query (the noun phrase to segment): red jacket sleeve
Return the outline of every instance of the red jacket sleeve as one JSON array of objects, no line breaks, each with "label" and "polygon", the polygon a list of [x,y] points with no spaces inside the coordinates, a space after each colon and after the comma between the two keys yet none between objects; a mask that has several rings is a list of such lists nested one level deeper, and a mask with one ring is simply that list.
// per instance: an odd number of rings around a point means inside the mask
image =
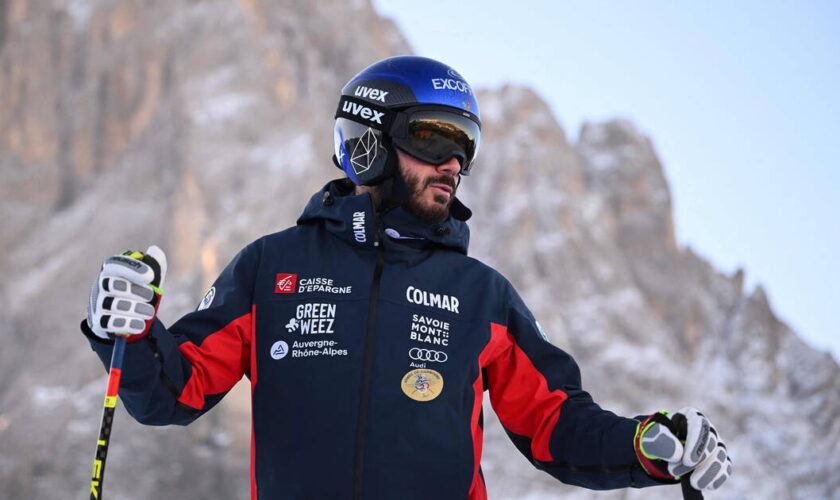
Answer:
[{"label": "red jacket sleeve", "polygon": [[480,364],[493,407],[508,435],[520,451],[538,468],[567,483],[594,489],[608,489],[632,486],[640,487],[660,484],[646,475],[638,462],[633,447],[633,442],[637,421],[602,409],[582,387],[579,368],[571,356],[548,341],[538,324],[514,290],[511,294],[505,323],[490,323],[490,341],[480,357]]}]

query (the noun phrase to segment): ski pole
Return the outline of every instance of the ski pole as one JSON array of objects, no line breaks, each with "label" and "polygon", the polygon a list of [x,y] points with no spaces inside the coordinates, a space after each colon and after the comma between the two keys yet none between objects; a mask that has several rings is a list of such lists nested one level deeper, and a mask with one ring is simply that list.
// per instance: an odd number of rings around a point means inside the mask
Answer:
[{"label": "ski pole", "polygon": [[103,413],[93,466],[90,488],[90,500],[101,500],[107,454],[115,410],[117,403],[124,354],[127,334],[116,334],[110,365],[108,381],[104,400]]},{"label": "ski pole", "polygon": [[[104,400],[103,413],[93,466],[90,487],[90,500],[101,500],[104,480],[104,475],[108,449],[113,420],[118,398],[126,341],[130,334],[126,333],[115,333],[114,344],[110,364],[108,381]],[[154,276],[148,286],[155,292],[151,301],[156,313],[163,291],[159,288],[162,284],[166,268],[166,258],[162,250],[155,246],[150,246],[146,253],[127,251],[121,255],[135,259],[140,260],[152,269]]]},{"label": "ski pole", "polygon": [[[690,477],[693,471],[690,471],[682,477],[680,482],[682,490],[683,500],[703,500],[703,495],[701,491],[691,486],[690,481]],[[683,442],[687,439],[687,420],[684,415],[677,413],[672,420],[671,430],[677,438]]]},{"label": "ski pole", "polygon": [[690,478],[692,471],[684,475],[681,481],[682,492],[684,500],[703,500],[703,495],[701,491],[696,489],[690,485]]}]

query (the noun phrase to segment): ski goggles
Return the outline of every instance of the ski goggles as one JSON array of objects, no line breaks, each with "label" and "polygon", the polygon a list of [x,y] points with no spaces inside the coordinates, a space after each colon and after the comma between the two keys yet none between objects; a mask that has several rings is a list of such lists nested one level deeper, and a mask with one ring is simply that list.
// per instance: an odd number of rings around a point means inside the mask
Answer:
[{"label": "ski goggles", "polygon": [[461,166],[461,174],[468,175],[479,148],[480,136],[480,125],[477,118],[465,112],[461,113],[445,107],[419,106],[405,109],[397,113],[390,127],[389,135],[394,146],[415,158],[433,165],[440,165],[454,157],[458,159]]},{"label": "ski goggles", "polygon": [[468,175],[478,151],[480,139],[480,121],[476,116],[469,112],[446,106],[428,105],[418,105],[399,110],[379,106],[352,96],[342,96],[335,115],[337,119],[347,119],[364,127],[380,131],[390,139],[393,145],[413,157],[433,165],[440,165],[454,157],[459,160],[462,174]]}]

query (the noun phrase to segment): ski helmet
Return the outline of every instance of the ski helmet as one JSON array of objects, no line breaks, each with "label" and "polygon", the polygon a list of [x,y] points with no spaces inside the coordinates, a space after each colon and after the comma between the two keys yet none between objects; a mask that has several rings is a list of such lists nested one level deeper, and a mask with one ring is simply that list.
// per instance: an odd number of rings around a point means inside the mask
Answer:
[{"label": "ski helmet", "polygon": [[461,173],[468,176],[478,150],[480,137],[480,122],[478,105],[471,87],[454,69],[436,60],[415,56],[399,56],[381,60],[361,71],[343,87],[335,116],[334,138],[335,150],[334,162],[357,185],[377,185],[395,174],[397,162],[394,147],[428,164],[439,165],[455,157],[461,165]]}]

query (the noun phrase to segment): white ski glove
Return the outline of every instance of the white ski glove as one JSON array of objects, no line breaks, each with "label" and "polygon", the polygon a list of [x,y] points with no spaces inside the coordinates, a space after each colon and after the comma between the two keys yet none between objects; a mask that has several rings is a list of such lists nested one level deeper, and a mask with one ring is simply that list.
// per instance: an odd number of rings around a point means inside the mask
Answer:
[{"label": "white ski glove", "polygon": [[703,491],[711,491],[720,487],[731,474],[732,463],[725,446],[714,427],[707,418],[695,408],[686,407],[671,415],[663,411],[650,416],[638,425],[634,441],[636,452],[640,462],[648,474],[657,479],[679,481],[690,472],[689,482],[693,488]]},{"label": "white ski glove", "polygon": [[148,333],[158,308],[162,294],[161,288],[165,277],[167,266],[166,256],[160,248],[154,245],[149,247],[145,253],[128,251],[108,258],[103,264],[100,272],[92,287],[88,307],[87,325],[94,334],[103,339],[109,339],[115,334],[130,335],[127,341],[137,340]]}]

